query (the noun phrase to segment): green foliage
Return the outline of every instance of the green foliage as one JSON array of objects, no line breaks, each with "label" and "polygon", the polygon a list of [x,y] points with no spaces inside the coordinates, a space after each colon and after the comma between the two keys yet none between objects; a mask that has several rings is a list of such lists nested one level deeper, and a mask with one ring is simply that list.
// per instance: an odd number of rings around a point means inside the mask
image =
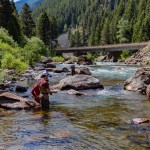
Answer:
[{"label": "green foliage", "polygon": [[12,36],[11,38],[7,30],[3,28],[0,28],[0,42],[9,44],[10,45],[14,47],[17,46],[17,45],[13,39]]},{"label": "green foliage", "polygon": [[15,41],[19,43],[20,41],[21,43],[22,36],[21,38],[22,34],[21,33],[19,21],[16,15],[16,11],[14,6],[14,2],[9,0],[2,0],[4,1],[0,1],[0,27],[6,28],[7,29],[9,34],[13,37]]},{"label": "green foliage", "polygon": [[38,36],[45,44],[46,45],[48,46],[50,44],[51,38],[50,23],[50,21],[48,17],[46,12],[44,10],[44,12],[40,14],[42,15],[40,15],[37,27],[37,34]]},{"label": "green foliage", "polygon": [[44,44],[40,39],[36,37],[32,37],[31,39],[28,39],[28,41],[24,48],[21,52],[22,56],[24,56],[24,61],[29,63],[31,65],[35,63],[36,62],[40,62],[38,61],[42,60],[42,56],[46,56],[50,55],[49,51]]},{"label": "green foliage", "polygon": [[20,59],[16,59],[12,54],[8,53],[6,53],[3,57],[1,63],[3,65],[1,65],[3,69],[13,69],[17,71],[17,72],[21,72],[26,70],[28,67],[28,65],[23,62],[22,63]]},{"label": "green foliage", "polygon": [[133,54],[132,52],[128,50],[124,50],[120,56],[121,58],[121,60],[125,60]]},{"label": "green foliage", "polygon": [[[45,0],[42,4],[37,7],[33,12],[33,16],[35,20],[44,9],[47,12],[48,16],[53,16],[57,18],[59,33],[66,32],[67,29],[72,28],[80,27],[84,26],[86,38],[85,37],[83,41],[82,35],[80,36],[81,41],[80,45],[90,45],[109,44],[127,42],[138,42],[143,41],[150,40],[150,0],[60,0]],[[77,46],[75,36],[69,36],[69,40],[70,46]],[[127,28],[122,22],[127,23],[125,20],[128,20]],[[124,21],[120,22],[121,18],[124,18]],[[65,31],[64,29],[65,26]]]},{"label": "green foliage", "polygon": [[53,57],[52,60],[55,62],[64,62],[65,59],[64,58],[60,56],[55,56],[57,57]]},{"label": "green foliage", "polygon": [[117,38],[120,44],[121,43],[125,43],[129,41],[129,32],[130,28],[129,30],[129,24],[128,20],[123,20],[125,19],[121,18],[118,23],[117,26],[118,29],[117,34]]},{"label": "green foliage", "polygon": [[32,13],[28,4],[26,3],[25,3],[22,8],[21,15],[20,13],[21,26],[23,34],[30,38],[34,35],[34,32],[35,24],[33,20],[32,16],[31,12]]},{"label": "green foliage", "polygon": [[96,59],[96,55],[88,52],[86,56],[87,59],[90,60],[95,60]]}]

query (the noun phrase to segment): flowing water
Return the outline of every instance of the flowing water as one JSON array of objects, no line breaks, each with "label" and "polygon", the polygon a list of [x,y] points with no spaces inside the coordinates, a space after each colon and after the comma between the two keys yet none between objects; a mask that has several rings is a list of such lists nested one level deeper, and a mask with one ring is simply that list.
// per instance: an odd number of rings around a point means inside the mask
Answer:
[{"label": "flowing water", "polygon": [[[123,90],[123,82],[136,72],[135,71],[139,68],[132,66],[120,65],[111,63],[99,63],[94,66],[90,66],[90,69],[95,77],[99,78],[100,82],[105,86],[104,90],[94,90],[82,91],[88,94],[85,96],[76,96],[68,95],[66,91],[62,91],[56,94],[53,94],[50,98],[51,105],[49,110],[45,111],[40,110],[28,111],[12,111],[0,110],[0,149],[17,150],[93,150],[146,150],[150,149],[150,131],[145,130],[141,130],[132,126],[130,122],[133,118],[142,117],[149,117],[150,111],[150,101],[144,96],[131,92]],[[53,74],[53,76],[50,80],[53,85],[65,76]]]}]

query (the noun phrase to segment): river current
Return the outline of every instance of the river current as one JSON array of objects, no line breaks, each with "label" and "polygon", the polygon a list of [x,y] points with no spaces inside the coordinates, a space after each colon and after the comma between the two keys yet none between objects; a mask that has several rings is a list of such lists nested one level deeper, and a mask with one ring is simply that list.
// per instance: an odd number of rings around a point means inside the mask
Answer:
[{"label": "river current", "polygon": [[[122,90],[124,81],[134,74],[138,67],[136,66],[123,65],[111,63],[98,63],[95,65],[89,67],[93,75],[101,81],[99,82],[105,86],[104,90],[97,89],[84,91],[87,95],[83,96],[76,96],[68,95],[66,91],[62,91],[56,94],[50,95],[50,109],[46,111],[39,110],[29,111],[7,111],[0,108],[0,150],[8,149],[9,150],[146,150],[150,149],[150,131],[145,130],[141,130],[131,125],[130,122],[133,118],[142,117],[149,117],[150,111],[150,101],[147,97],[136,93]],[[50,79],[51,84],[56,84],[61,79],[65,77],[64,75],[51,74],[53,75]],[[62,65],[58,67],[64,67]],[[28,94],[30,92],[29,88]]]}]

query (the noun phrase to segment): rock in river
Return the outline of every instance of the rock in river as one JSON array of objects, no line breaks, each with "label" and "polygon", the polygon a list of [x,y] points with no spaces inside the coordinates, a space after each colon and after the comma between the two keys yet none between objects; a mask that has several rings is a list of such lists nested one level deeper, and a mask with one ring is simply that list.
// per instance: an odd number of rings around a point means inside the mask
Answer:
[{"label": "rock in river", "polygon": [[148,96],[150,99],[150,85],[148,85],[146,91],[147,98]]},{"label": "rock in river", "polygon": [[86,95],[83,93],[72,89],[68,91],[68,94],[73,95],[81,96],[82,95]]},{"label": "rock in river", "polygon": [[150,85],[150,67],[146,67],[138,69],[134,75],[127,80],[125,81],[124,85],[124,89],[127,90],[137,92],[144,94],[146,94],[146,90],[148,85]]},{"label": "rock in river", "polygon": [[8,92],[4,92],[6,93],[0,94],[0,108],[11,109],[20,109],[18,110],[23,109],[39,108],[41,106],[37,103],[28,99],[24,98],[13,93]]},{"label": "rock in river", "polygon": [[87,75],[75,75],[64,79],[59,82],[60,83],[56,85],[51,88],[63,90],[71,90],[69,89],[79,90],[94,89],[99,88],[103,89],[104,88],[103,85],[101,85],[99,80],[91,76]]}]

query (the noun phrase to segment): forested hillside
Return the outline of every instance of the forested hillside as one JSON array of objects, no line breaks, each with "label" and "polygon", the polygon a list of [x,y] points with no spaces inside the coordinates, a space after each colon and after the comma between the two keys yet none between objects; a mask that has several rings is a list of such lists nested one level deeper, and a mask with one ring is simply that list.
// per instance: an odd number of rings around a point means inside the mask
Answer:
[{"label": "forested hillside", "polygon": [[35,21],[37,17],[42,10],[46,10],[48,16],[55,16],[57,20],[59,28],[59,33],[65,32],[71,28],[75,28],[74,32],[69,32],[70,46],[94,45],[105,44],[119,43],[132,42],[137,42],[146,41],[150,39],[150,0],[54,0],[45,0],[40,6],[33,11],[33,17]]},{"label": "forested hillside", "polygon": [[26,3],[24,4],[20,13],[18,13],[16,9],[15,4],[12,0],[0,0],[0,69],[14,69],[18,71],[18,72],[26,70],[28,66],[40,61],[46,56],[53,56],[54,53],[55,55],[55,48],[57,47],[57,43],[58,31],[56,19],[53,17],[48,17],[48,15],[43,11],[38,17],[38,21],[35,23],[32,17],[32,12],[29,5]]},{"label": "forested hillside", "polygon": [[18,11],[20,12],[22,8],[22,7],[25,3],[29,3],[28,4],[31,8],[32,9],[33,9],[39,5],[43,0],[20,0],[15,3],[17,10]]}]

